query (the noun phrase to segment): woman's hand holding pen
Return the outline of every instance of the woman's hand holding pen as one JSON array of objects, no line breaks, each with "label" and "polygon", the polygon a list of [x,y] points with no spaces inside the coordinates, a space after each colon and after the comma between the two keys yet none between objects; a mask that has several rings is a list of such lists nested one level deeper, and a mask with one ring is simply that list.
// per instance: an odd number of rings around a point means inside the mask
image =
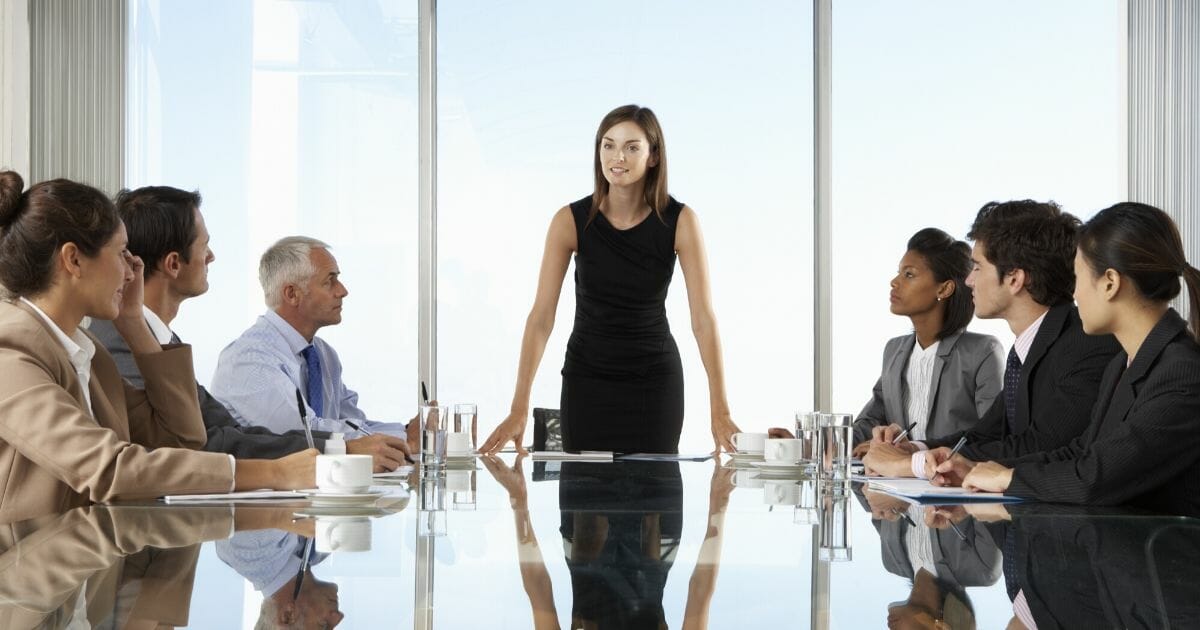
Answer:
[{"label": "woman's hand holding pen", "polygon": [[513,410],[493,431],[480,447],[481,453],[490,455],[498,452],[511,440],[514,444],[518,453],[526,454],[523,444],[528,412],[523,410]]}]

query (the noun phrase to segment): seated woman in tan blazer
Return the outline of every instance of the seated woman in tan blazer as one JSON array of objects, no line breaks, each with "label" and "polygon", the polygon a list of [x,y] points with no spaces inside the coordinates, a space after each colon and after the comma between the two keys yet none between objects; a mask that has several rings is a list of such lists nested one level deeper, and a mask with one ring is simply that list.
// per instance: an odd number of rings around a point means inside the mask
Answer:
[{"label": "seated woman in tan blazer", "polygon": [[[277,460],[234,460],[230,455],[192,451],[207,439],[196,396],[189,345],[159,346],[145,322],[142,309],[142,263],[126,251],[126,231],[111,201],[95,188],[62,179],[39,183],[23,193],[23,179],[13,171],[0,172],[0,284],[8,290],[0,310],[0,521],[29,518],[94,502],[151,498],[174,493],[222,492],[237,489],[312,487],[316,452],[312,449]],[[111,356],[79,325],[84,317],[112,320],[131,349],[147,383],[144,392],[123,381]]]}]

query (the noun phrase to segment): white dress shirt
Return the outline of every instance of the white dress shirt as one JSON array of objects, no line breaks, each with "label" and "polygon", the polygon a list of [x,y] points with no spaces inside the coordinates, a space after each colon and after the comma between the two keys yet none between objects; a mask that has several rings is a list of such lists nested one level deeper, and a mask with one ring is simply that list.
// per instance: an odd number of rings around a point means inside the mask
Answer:
[{"label": "white dress shirt", "polygon": [[903,394],[909,430],[908,440],[922,440],[926,438],[926,426],[928,419],[931,394],[933,369],[936,359],[940,341],[936,341],[927,348],[922,349],[914,336],[913,348],[908,360],[903,383]]},{"label": "white dress shirt", "polygon": [[21,296],[19,300],[29,306],[48,326],[56,338],[65,350],[80,382],[82,391],[89,413],[94,417],[90,392],[91,363],[96,351],[96,346],[91,340],[79,327],[69,336],[45,313],[32,302]]}]

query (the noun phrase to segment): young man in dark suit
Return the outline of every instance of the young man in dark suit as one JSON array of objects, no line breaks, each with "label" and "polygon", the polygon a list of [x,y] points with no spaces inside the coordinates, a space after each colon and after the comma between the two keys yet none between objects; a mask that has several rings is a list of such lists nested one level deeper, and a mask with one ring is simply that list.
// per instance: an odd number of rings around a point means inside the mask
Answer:
[{"label": "young man in dark suit", "polygon": [[[207,267],[215,259],[209,245],[209,234],[200,210],[201,198],[198,192],[189,192],[166,186],[152,186],[119,193],[116,203],[129,235],[128,250],[143,260],[145,267],[144,308],[147,322],[159,342],[165,344],[176,338],[169,327],[184,300],[204,294],[208,290]],[[264,427],[239,425],[222,404],[197,382],[197,391],[207,434],[206,451],[228,453],[240,458],[274,458],[308,448],[303,430],[277,434]],[[409,449],[404,439],[382,434],[376,434],[345,442],[348,453],[373,455],[376,471],[392,470],[404,463]],[[95,320],[89,328],[112,355],[125,379],[140,387],[143,379],[124,340],[109,321]],[[314,431],[314,440],[318,449],[323,451],[328,432]]]},{"label": "young man in dark suit", "polygon": [[1081,222],[1052,202],[1020,201],[987,203],[978,213],[967,238],[974,241],[972,256],[973,271],[966,280],[973,293],[976,316],[984,319],[1003,318],[1017,337],[1007,356],[1002,394],[974,428],[924,443],[902,441],[895,446],[890,442],[900,430],[897,426],[878,427],[865,461],[870,470],[889,476],[934,477],[937,465],[963,436],[967,440],[960,453],[973,461],[1019,457],[1064,446],[1087,428],[1102,374],[1119,347],[1112,335],[1090,336],[1084,333],[1073,299],[1076,234]]}]

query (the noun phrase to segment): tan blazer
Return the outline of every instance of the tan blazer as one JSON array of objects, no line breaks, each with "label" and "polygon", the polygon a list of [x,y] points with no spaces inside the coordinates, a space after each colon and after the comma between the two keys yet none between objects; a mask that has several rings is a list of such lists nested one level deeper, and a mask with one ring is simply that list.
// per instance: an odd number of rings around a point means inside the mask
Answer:
[{"label": "tan blazer", "polygon": [[[227,507],[168,508],[123,506],[110,508],[93,506],[0,527],[0,597],[0,628],[64,628],[73,617],[78,599],[84,598],[87,618],[94,626],[102,620],[113,618],[123,593],[135,594],[132,603],[121,610],[123,616],[114,626],[131,628],[187,625],[194,576],[201,542],[226,538],[233,529],[233,512]],[[125,587],[135,581],[136,588]]]},{"label": "tan blazer", "polygon": [[167,494],[221,492],[231,489],[232,473],[227,455],[186,450],[202,447],[206,434],[198,406],[189,345],[169,345],[161,353],[134,356],[146,381],[146,390],[136,389],[122,379],[112,358],[99,342],[91,367],[90,391],[95,417],[87,412],[81,385],[62,345],[41,318],[24,303],[0,301],[0,522],[20,520],[95,502],[153,498]]}]

